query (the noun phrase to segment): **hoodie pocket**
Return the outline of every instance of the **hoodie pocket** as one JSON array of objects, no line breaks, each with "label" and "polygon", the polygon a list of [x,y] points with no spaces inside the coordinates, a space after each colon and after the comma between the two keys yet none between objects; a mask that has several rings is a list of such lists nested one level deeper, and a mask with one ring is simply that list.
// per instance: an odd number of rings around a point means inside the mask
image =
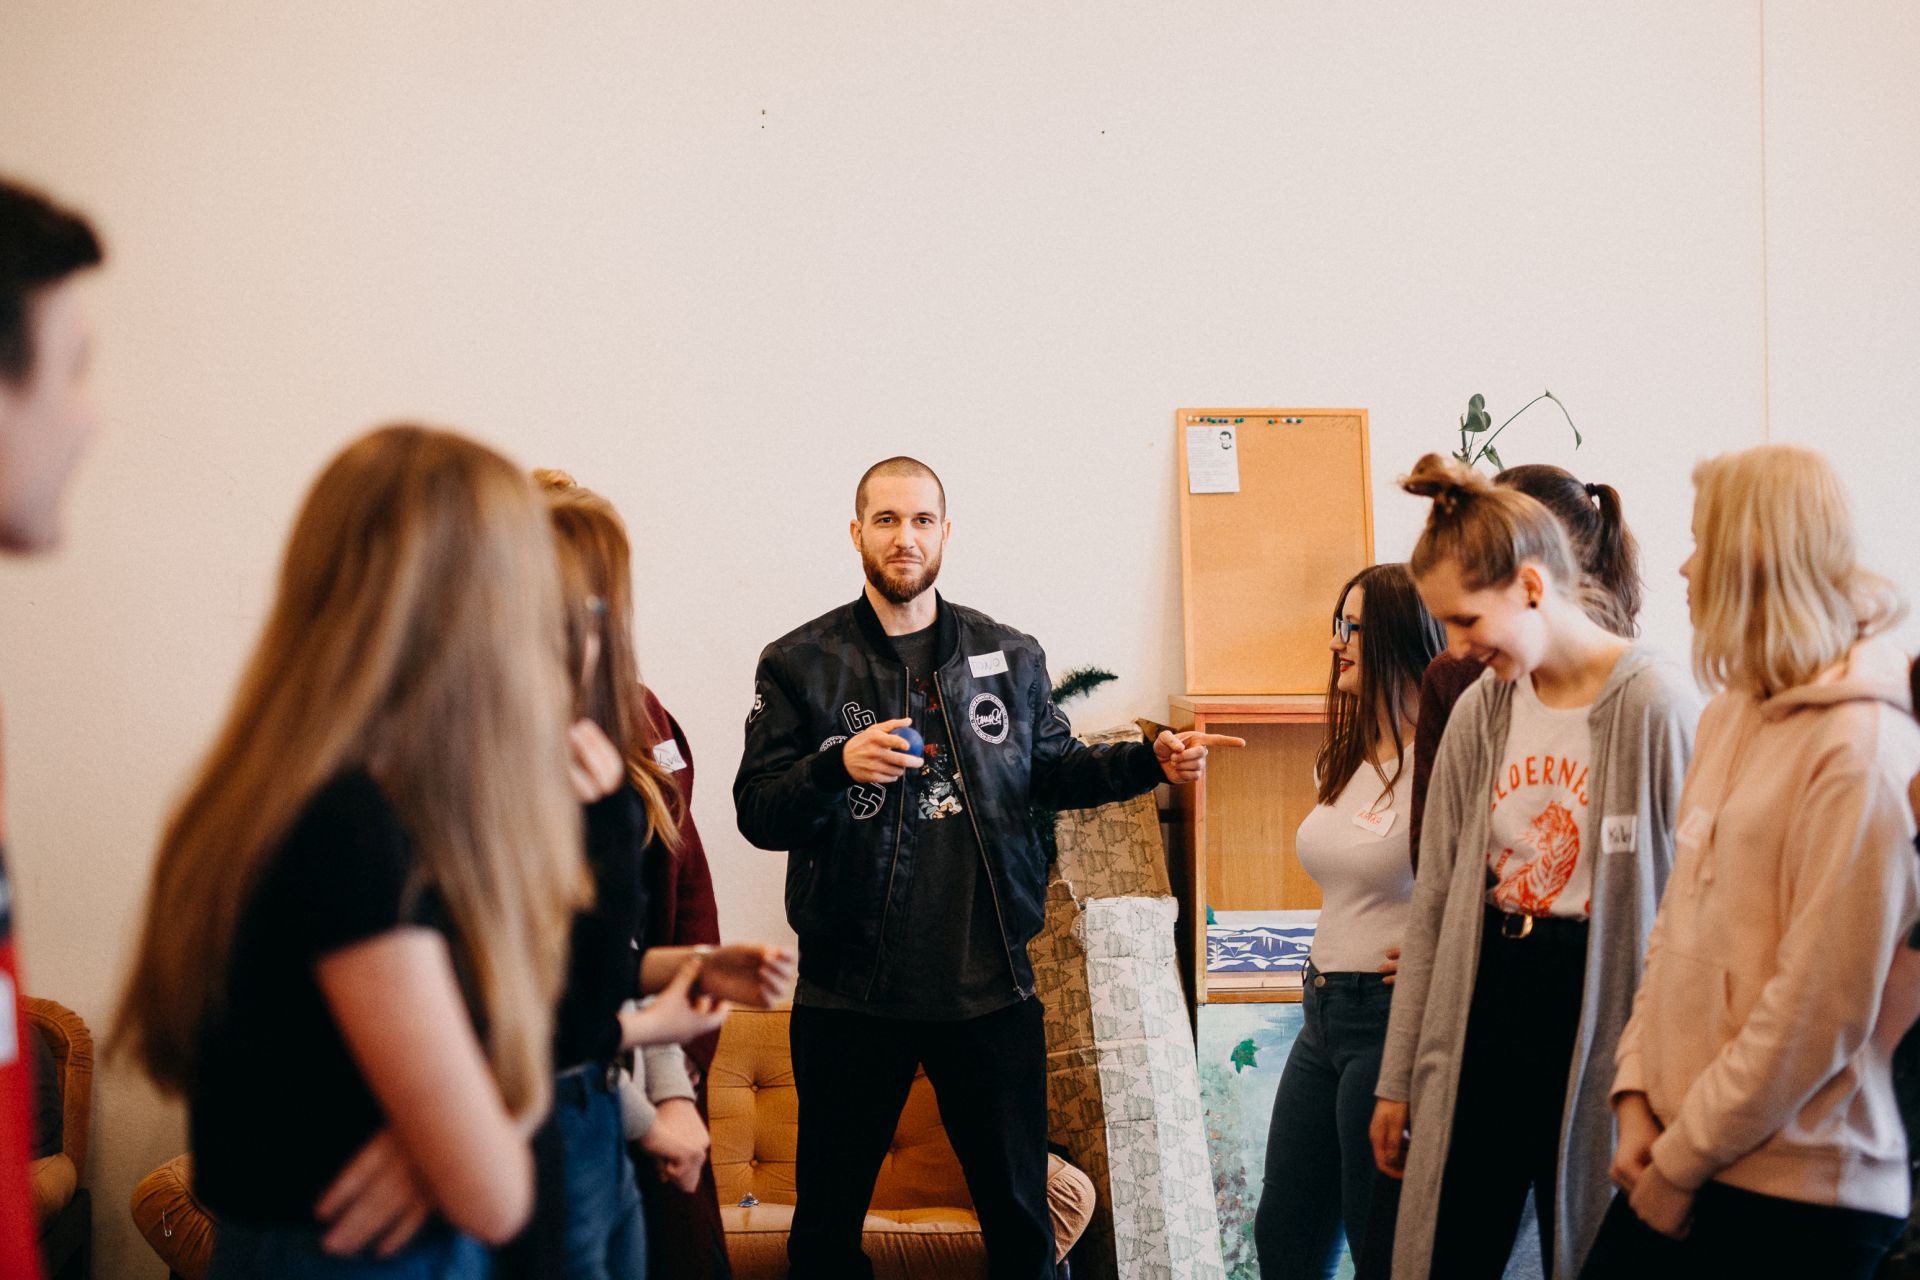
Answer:
[{"label": "hoodie pocket", "polygon": [[1657,989],[1649,991],[1648,1007],[1654,1014],[1642,1032],[1642,1049],[1651,1107],[1664,1120],[1670,1120],[1694,1081],[1706,1070],[1735,1031],[1732,1014],[1733,975],[1721,963],[1668,949],[1661,953]]}]

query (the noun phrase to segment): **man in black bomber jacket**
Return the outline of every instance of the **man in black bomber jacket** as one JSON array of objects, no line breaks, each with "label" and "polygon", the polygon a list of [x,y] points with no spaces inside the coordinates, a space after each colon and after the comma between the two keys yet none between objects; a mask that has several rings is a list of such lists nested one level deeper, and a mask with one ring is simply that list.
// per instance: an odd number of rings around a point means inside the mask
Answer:
[{"label": "man in black bomber jacket", "polygon": [[741,832],[758,847],[789,851],[785,897],[789,921],[800,938],[800,978],[790,1030],[799,1106],[796,1206],[788,1247],[793,1280],[860,1280],[873,1274],[861,1248],[862,1222],[917,1066],[924,1065],[974,1198],[994,1280],[1052,1278],[1055,1246],[1045,1200],[1047,1121],[1042,1020],[1025,947],[1042,925],[1045,859],[1026,814],[1033,800],[1057,808],[1091,807],[1199,777],[1208,747],[1239,740],[1194,733],[1099,748],[1080,743],[1052,701],[1044,653],[1036,640],[932,592],[949,532],[942,484],[926,465],[896,457],[870,467],[857,488],[851,533],[868,581],[860,598],[793,631],[762,651],[734,795]]}]

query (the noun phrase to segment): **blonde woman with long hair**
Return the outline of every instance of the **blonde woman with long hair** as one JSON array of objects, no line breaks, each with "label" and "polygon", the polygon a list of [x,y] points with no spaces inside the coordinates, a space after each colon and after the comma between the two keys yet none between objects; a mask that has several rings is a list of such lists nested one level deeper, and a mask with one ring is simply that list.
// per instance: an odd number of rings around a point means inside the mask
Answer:
[{"label": "blonde woman with long hair", "polygon": [[[140,941],[115,1033],[162,1089],[187,1098],[197,1191],[220,1222],[210,1277],[486,1276],[486,1247],[519,1231],[533,1199],[527,1135],[550,1103],[552,1010],[562,981],[571,915],[589,899],[566,733],[572,692],[564,665],[559,587],[545,511],[523,473],[494,452],[448,432],[401,425],[373,432],[344,449],[315,482],[289,539],[276,600],[224,727],[162,838]],[[402,1221],[372,1244],[391,1256],[332,1257],[323,1247],[319,1200],[344,1169],[378,1146],[383,1128],[430,1204],[435,1222]]]},{"label": "blonde woman with long hair", "polygon": [[1830,466],[1813,450],[1772,444],[1711,459],[1695,469],[1694,552],[1686,563],[1697,679],[1718,691],[1704,713],[1681,801],[1677,861],[1650,940],[1643,980],[1619,1052],[1613,1095],[1620,1136],[1611,1174],[1620,1189],[1586,1270],[1588,1276],[1817,1275],[1827,1280],[1869,1276],[1900,1231],[1910,1204],[1906,1144],[1891,1078],[1891,1049],[1911,1017],[1912,1001],[1887,1000],[1888,981],[1920,902],[1907,791],[1920,763],[1905,656],[1885,634],[1902,612],[1891,587],[1859,565],[1847,499]]}]

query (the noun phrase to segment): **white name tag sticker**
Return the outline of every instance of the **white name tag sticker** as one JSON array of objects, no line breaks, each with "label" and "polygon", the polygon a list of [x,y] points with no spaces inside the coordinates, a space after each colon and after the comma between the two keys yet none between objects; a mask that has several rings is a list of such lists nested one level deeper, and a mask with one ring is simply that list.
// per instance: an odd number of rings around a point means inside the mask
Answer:
[{"label": "white name tag sticker", "polygon": [[988,654],[968,656],[971,674],[976,678],[1006,673],[1009,666],[1003,650]]},{"label": "white name tag sticker", "polygon": [[1709,838],[1713,824],[1713,815],[1704,808],[1695,807],[1685,816],[1677,831],[1677,843],[1697,845],[1704,844]]},{"label": "white name tag sticker", "polygon": [[678,772],[687,769],[687,764],[676,740],[670,738],[655,745],[651,753],[656,762],[669,773]]},{"label": "white name tag sticker", "polygon": [[1377,812],[1363,810],[1354,814],[1352,820],[1355,826],[1370,832],[1376,836],[1384,838],[1392,831],[1397,813],[1392,810]]},{"label": "white name tag sticker", "polygon": [[1637,814],[1609,815],[1602,820],[1602,853],[1607,854],[1634,853],[1637,845]]}]

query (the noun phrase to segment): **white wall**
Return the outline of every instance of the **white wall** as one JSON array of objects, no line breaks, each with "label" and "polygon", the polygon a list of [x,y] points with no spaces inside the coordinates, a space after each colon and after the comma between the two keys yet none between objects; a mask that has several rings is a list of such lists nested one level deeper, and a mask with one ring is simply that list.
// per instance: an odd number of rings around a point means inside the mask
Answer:
[{"label": "white wall", "polygon": [[[1767,6],[1766,62],[1769,369],[1772,438],[1807,443],[1824,450],[1846,474],[1858,514],[1865,554],[1920,606],[1920,556],[1915,556],[1915,485],[1920,479],[1920,85],[1912,71],[1920,46],[1920,8],[1894,0],[1851,4],[1840,10],[1813,0],[1771,1]],[[1920,618],[1910,617],[1902,632],[1909,648],[1920,646]]]},{"label": "white wall", "polygon": [[[1470,391],[1508,410],[1548,385],[1569,404],[1590,441],[1576,456],[1551,416],[1516,425],[1505,457],[1562,462],[1620,487],[1648,555],[1650,636],[1682,651],[1686,620],[1672,569],[1685,553],[1690,462],[1762,438],[1772,357],[1773,417],[1832,447],[1858,423],[1869,445],[1842,452],[1878,549],[1895,551],[1906,494],[1883,462],[1915,447],[1883,423],[1913,401],[1914,298],[1915,92],[1900,70],[1920,49],[1905,10],[1776,5],[1751,1],[1336,8],[1310,4],[583,4],[529,26],[501,5],[100,6],[13,0],[0,13],[0,163],[90,208],[111,236],[98,390],[113,424],[77,488],[69,550],[45,564],[0,568],[0,683],[8,714],[14,855],[32,983],[104,1026],[162,811],[210,734],[265,605],[278,544],[304,484],[329,452],[367,424],[408,414],[465,426],[532,464],[562,464],[621,503],[639,539],[643,653],[650,677],[687,725],[702,767],[698,808],[729,933],[782,935],[778,862],[734,835],[728,793],[757,648],[857,588],[843,531],[858,470],[885,453],[916,452],[947,477],[956,527],[943,586],[1045,639],[1056,668],[1092,660],[1123,675],[1081,715],[1090,724],[1159,711],[1181,678],[1173,408],[1191,404],[1365,405],[1372,410],[1379,554],[1404,555],[1422,512],[1390,482],[1422,450],[1440,448]],[[131,1182],[183,1144],[178,1114],[115,1068],[99,1078],[96,1173],[102,1275],[157,1273],[124,1217]]]}]

